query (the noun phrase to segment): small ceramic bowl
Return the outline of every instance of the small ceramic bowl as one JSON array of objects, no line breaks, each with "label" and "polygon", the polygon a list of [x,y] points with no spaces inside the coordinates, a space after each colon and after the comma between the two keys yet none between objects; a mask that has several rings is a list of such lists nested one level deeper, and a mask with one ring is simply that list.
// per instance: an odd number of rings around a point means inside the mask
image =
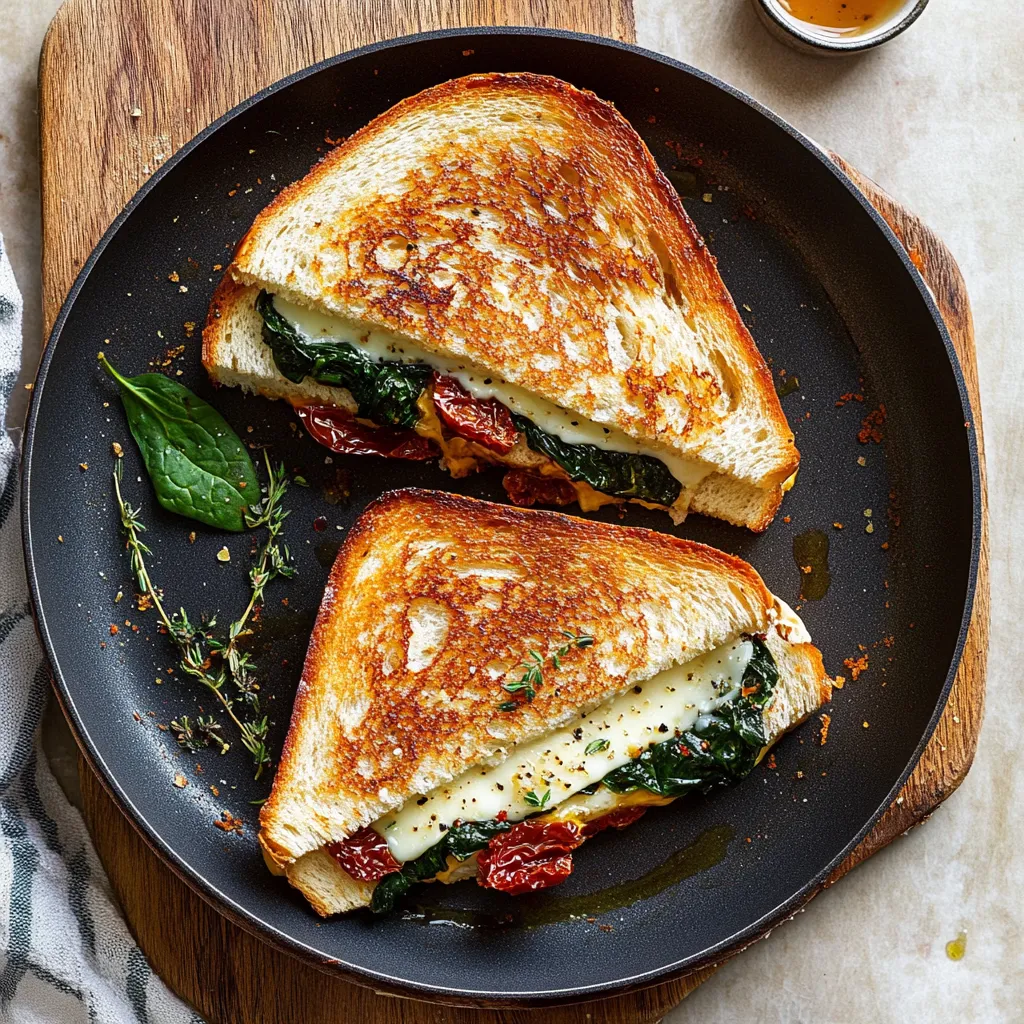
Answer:
[{"label": "small ceramic bowl", "polygon": [[892,12],[866,31],[845,35],[801,21],[790,14],[781,0],[752,0],[755,9],[764,24],[775,37],[802,52],[826,56],[838,56],[862,52],[883,44],[906,30],[924,11],[929,0],[908,0],[896,6]]}]

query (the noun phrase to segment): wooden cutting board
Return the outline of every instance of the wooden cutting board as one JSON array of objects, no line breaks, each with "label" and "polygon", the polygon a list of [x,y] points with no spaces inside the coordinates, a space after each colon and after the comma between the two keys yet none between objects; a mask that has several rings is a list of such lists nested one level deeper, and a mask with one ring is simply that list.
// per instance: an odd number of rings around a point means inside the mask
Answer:
[{"label": "wooden cutting board", "polygon": [[[136,190],[179,147],[223,113],[263,87],[307,65],[367,43],[437,28],[491,24],[550,26],[634,41],[632,0],[69,0],[52,21],[40,60],[44,318],[47,334],[73,281],[100,236]],[[648,990],[588,1004],[535,1011],[452,1008],[384,996],[321,973],[263,943],[209,906],[164,864],[122,815],[83,756],[80,763],[85,818],[135,936],[162,978],[213,1024],[329,1024],[358,1021],[370,1024],[583,1024],[587,1021],[639,1024],[656,1021],[711,974],[712,968]],[[926,752],[896,802],[824,887],[930,814],[962,781],[972,762],[982,715],[989,618],[987,523],[983,538],[973,621],[952,696]],[[892,226],[932,290],[951,333],[970,394],[979,449],[982,440],[972,319],[963,278],[943,242],[911,213],[841,159],[835,158]]]}]

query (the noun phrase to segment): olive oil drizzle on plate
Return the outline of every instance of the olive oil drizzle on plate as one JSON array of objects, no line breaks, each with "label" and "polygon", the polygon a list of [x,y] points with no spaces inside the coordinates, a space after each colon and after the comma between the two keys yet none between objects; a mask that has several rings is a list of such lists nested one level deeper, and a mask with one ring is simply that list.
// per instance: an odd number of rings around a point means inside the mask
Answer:
[{"label": "olive oil drizzle on plate", "polygon": [[591,918],[628,907],[657,895],[683,880],[710,869],[723,861],[735,833],[730,825],[720,825],[703,832],[692,843],[671,855],[667,861],[640,877],[591,893],[560,899],[553,894],[542,893],[517,897],[510,904],[509,913],[502,915],[446,906],[439,900],[420,900],[401,914],[403,919],[426,925],[445,925],[464,928],[538,927],[573,920]]}]

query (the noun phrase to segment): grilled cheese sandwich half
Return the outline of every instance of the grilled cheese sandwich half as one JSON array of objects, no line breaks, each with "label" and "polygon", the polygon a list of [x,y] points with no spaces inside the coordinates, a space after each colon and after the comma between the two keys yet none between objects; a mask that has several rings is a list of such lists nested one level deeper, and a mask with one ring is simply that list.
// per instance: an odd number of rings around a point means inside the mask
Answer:
[{"label": "grilled cheese sandwich half", "polygon": [[[396,453],[396,430],[415,432],[422,446],[404,446],[405,458],[437,454],[455,476],[496,464],[506,467],[509,494],[521,503],[636,501],[668,509],[678,522],[691,509],[759,530],[767,527],[800,460],[767,369],[693,224],[639,136],[611,105],[554,78],[524,74],[473,76],[440,85],[400,103],[340,145],[304,179],[287,189],[256,219],[214,297],[204,333],[204,363],[215,381],[320,410],[317,438],[345,449]],[[375,426],[386,429],[374,450],[365,432]]]},{"label": "grilled cheese sandwich half", "polygon": [[475,877],[480,884],[513,893],[555,884],[571,873],[572,851],[598,829],[627,826],[647,808],[744,778],[774,741],[829,699],[830,682],[801,622],[746,563],[720,552],[664,535],[425,491],[386,494],[353,527],[335,563],[315,627],[282,760],[261,818],[260,839],[268,865],[300,889],[323,916],[365,906],[386,912],[415,884]]}]

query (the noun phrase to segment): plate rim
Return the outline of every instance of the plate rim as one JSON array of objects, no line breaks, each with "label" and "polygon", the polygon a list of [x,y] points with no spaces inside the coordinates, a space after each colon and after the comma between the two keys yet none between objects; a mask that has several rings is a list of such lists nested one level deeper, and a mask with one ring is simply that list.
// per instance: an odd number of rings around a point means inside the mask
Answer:
[{"label": "plate rim", "polygon": [[[299,959],[356,983],[416,997],[441,997],[454,1003],[497,1006],[550,1005],[629,992],[659,984],[721,962],[760,938],[775,925],[789,918],[820,891],[827,878],[870,832],[895,799],[919,761],[941,718],[962,660],[976,597],[983,528],[983,497],[976,421],[959,359],[933,295],[890,226],[822,146],[747,93],[694,66],[635,44],[586,33],[528,26],[479,26],[436,30],[393,38],[346,51],[301,69],[261,89],[217,118],[178,149],[132,196],[101,237],[77,275],[55,318],[37,372],[27,414],[19,467],[23,553],[34,622],[52,677],[53,689],[81,753],[121,811],[149,847],[172,872],[215,909],[254,936]],[[773,123],[811,154],[859,203],[899,258],[922,299],[940,337],[956,383],[966,421],[971,478],[971,550],[963,612],[951,661],[933,714],[900,777],[862,827],[832,860],[788,899],[732,935],[700,953],[622,979],[583,986],[509,992],[448,987],[409,980],[338,959],[286,933],[218,889],[167,843],[121,787],[115,773],[101,756],[77,710],[73,694],[60,668],[42,605],[30,527],[32,464],[39,404],[52,358],[78,295],[103,252],[138,205],[190,153],[229,122],[273,94],[322,71],[372,53],[420,42],[489,36],[558,38],[626,52],[682,72],[727,93]]]}]

